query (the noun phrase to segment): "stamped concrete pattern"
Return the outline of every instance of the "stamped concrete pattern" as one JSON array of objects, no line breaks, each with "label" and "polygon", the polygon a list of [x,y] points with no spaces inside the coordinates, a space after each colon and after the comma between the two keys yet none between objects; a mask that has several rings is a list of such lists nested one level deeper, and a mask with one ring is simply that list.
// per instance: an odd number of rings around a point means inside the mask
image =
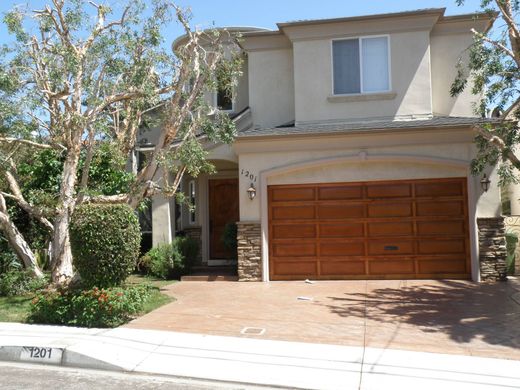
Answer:
[{"label": "stamped concrete pattern", "polygon": [[254,338],[346,345],[470,355],[520,360],[520,280],[512,279],[507,282],[480,284],[464,281],[353,281],[248,283],[230,282],[182,282],[165,287],[165,292],[177,300],[132,322],[126,327]]}]

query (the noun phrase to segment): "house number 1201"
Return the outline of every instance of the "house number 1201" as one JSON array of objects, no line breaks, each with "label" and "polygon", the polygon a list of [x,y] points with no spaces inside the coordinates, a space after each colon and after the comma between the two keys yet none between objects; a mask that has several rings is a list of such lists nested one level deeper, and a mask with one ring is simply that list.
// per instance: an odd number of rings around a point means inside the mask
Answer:
[{"label": "house number 1201", "polygon": [[60,364],[62,359],[63,349],[61,348],[48,347],[28,346],[23,346],[20,355],[20,360],[32,362],[37,361],[43,363]]},{"label": "house number 1201", "polygon": [[250,171],[242,169],[241,172],[242,175],[248,178],[253,182],[256,182],[257,180],[257,176],[250,172]]}]

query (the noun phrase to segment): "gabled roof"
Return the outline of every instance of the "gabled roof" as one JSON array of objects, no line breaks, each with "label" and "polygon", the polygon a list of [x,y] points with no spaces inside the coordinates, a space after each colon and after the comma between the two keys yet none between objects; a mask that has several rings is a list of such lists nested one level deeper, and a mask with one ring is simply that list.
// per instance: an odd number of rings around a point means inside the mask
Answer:
[{"label": "gabled roof", "polygon": [[336,123],[307,124],[303,125],[287,125],[278,127],[266,128],[251,128],[241,131],[238,135],[237,139],[244,139],[266,137],[281,137],[288,136],[345,134],[352,133],[361,133],[378,131],[413,130],[425,128],[429,129],[442,128],[470,127],[475,125],[489,123],[495,123],[500,119],[492,118],[464,117],[438,116],[427,119],[411,119],[403,120],[387,119],[355,121]]}]

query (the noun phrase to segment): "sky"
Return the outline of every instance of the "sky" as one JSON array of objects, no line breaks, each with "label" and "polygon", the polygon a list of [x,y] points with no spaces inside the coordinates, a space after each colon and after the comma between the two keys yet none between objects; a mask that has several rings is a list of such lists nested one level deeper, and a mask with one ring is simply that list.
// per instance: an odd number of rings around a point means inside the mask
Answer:
[{"label": "sky", "polygon": [[[450,15],[473,12],[479,8],[480,0],[466,0],[465,6],[457,7],[454,0],[294,0],[176,0],[177,5],[191,8],[194,17],[191,24],[202,28],[214,26],[250,26],[276,29],[276,23],[305,19],[332,18],[405,11],[427,8],[446,8],[446,14]],[[32,8],[39,8],[51,0],[0,0],[0,14],[4,13],[17,4],[28,4]],[[166,43],[171,42],[182,33],[181,27],[173,23],[164,33]],[[3,23],[0,27],[0,43],[5,43],[10,40]],[[110,3],[123,4],[124,0],[109,0]],[[103,3],[108,0],[96,0],[97,3]]]}]

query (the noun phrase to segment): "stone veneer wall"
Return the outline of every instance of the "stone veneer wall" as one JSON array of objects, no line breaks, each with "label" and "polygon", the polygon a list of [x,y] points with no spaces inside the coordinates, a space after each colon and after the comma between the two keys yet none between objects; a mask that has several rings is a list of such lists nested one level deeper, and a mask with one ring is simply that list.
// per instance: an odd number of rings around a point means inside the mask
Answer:
[{"label": "stone veneer wall", "polygon": [[490,280],[505,280],[507,267],[506,258],[505,223],[503,217],[497,218],[477,218],[479,242],[479,257],[481,278],[483,281]]},{"label": "stone veneer wall", "polygon": [[262,268],[261,245],[261,225],[257,222],[237,222],[237,234],[238,266],[238,273],[239,281],[262,281]]},{"label": "stone veneer wall", "polygon": [[201,265],[202,263],[202,242],[201,238],[202,232],[202,228],[200,227],[189,227],[191,228],[186,228],[182,230],[184,231],[186,236],[191,238],[195,240],[199,243],[199,252],[196,265]]}]

